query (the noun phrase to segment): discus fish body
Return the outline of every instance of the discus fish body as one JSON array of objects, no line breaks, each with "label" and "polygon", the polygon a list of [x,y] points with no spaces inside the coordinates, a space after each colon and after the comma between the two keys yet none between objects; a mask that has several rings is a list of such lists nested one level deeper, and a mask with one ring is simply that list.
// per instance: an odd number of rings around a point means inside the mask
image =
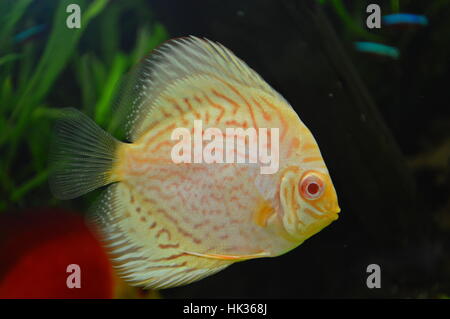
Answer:
[{"label": "discus fish body", "polygon": [[[217,272],[235,262],[253,258],[278,256],[296,247],[336,219],[339,212],[336,192],[314,137],[285,99],[275,91],[255,72],[222,45],[194,37],[172,40],[164,44],[143,63],[128,117],[129,144],[120,142],[99,128],[93,121],[76,111],[70,111],[56,126],[56,140],[54,149],[55,171],[51,178],[51,188],[56,196],[63,199],[73,198],[110,183],[96,206],[94,218],[123,276],[135,285],[156,288],[166,288],[190,283]],[[279,133],[278,139],[268,136],[266,147],[278,142],[279,169],[273,174],[261,174],[262,162],[204,163],[173,163],[172,150],[179,141],[173,139],[172,132],[180,126],[195,134],[194,121],[202,121],[203,134],[211,127],[222,133],[228,128],[277,128]],[[248,154],[241,154],[233,147],[236,157],[249,158]],[[224,146],[228,140],[236,138],[223,133]],[[256,142],[248,135],[248,143]],[[214,152],[230,152],[219,148]],[[209,144],[203,141],[203,149]]]}]

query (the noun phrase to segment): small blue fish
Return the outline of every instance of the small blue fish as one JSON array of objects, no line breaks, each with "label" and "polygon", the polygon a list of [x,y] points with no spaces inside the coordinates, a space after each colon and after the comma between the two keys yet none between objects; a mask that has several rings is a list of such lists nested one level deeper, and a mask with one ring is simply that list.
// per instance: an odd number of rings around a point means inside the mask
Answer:
[{"label": "small blue fish", "polygon": [[400,55],[400,53],[398,49],[394,47],[372,42],[355,42],[355,49],[360,52],[376,54],[378,55],[390,57],[394,59],[398,59]]},{"label": "small blue fish", "polygon": [[46,29],[46,25],[45,24],[41,24],[32,27],[26,30],[21,32],[14,36],[14,43],[20,43],[25,41],[38,34],[42,32]]},{"label": "small blue fish", "polygon": [[428,19],[426,16],[422,15],[411,14],[405,13],[399,13],[397,14],[392,14],[383,16],[382,20],[385,25],[393,25],[410,24],[414,25],[427,26],[428,24]]}]

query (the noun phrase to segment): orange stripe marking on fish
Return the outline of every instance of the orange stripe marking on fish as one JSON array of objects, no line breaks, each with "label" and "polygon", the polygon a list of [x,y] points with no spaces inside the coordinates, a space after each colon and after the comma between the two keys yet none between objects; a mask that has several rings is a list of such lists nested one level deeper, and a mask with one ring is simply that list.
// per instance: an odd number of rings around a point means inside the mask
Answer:
[{"label": "orange stripe marking on fish", "polygon": [[173,248],[177,248],[179,247],[179,243],[175,244],[161,244],[157,245],[160,247],[158,248],[164,249]]},{"label": "orange stripe marking on fish", "polygon": [[158,238],[163,234],[165,233],[165,235],[166,233],[169,241],[171,239],[171,235],[169,231],[167,229],[163,228],[161,229],[160,229],[156,235],[156,238]]},{"label": "orange stripe marking on fish", "polygon": [[157,202],[152,199],[144,197],[143,201],[144,199],[144,203],[145,202],[152,204],[157,204],[155,203]]},{"label": "orange stripe marking on fish", "polygon": [[245,129],[249,126],[248,125],[247,121],[243,121],[242,123],[237,122],[239,121],[233,120],[229,120],[224,123],[228,126],[232,126],[241,127]]},{"label": "orange stripe marking on fish", "polygon": [[154,191],[159,194],[157,195],[163,199],[168,200],[172,200],[172,196],[166,194],[162,192],[160,188],[155,185],[156,186],[151,186],[147,187],[147,191]]},{"label": "orange stripe marking on fish", "polygon": [[[159,164],[169,163],[169,164],[173,163],[171,159],[170,158],[162,157],[147,157],[149,158],[144,158],[139,160],[140,163]],[[148,167],[144,172],[148,172],[149,170],[153,169],[152,167]]]},{"label": "orange stripe marking on fish", "polygon": [[312,143],[307,143],[303,145],[301,149],[302,149],[302,151],[312,150],[316,148],[316,147],[317,146]]},{"label": "orange stripe marking on fish", "polygon": [[[192,222],[192,220],[187,216],[183,216],[182,218],[183,222],[188,223],[186,224],[191,224]],[[178,207],[179,206],[171,206],[171,209],[175,211]]]},{"label": "orange stripe marking on fish", "polygon": [[239,104],[230,98],[218,92],[214,89],[212,89],[212,93],[218,97],[223,99],[230,103],[233,107],[232,115],[233,114],[234,116],[239,108],[240,108]]},{"label": "orange stripe marking on fish", "polygon": [[264,109],[260,103],[254,98],[252,98],[253,103],[257,106],[263,115],[263,116],[266,121],[271,121],[271,117],[269,113],[265,110]]},{"label": "orange stripe marking on fish", "polygon": [[300,140],[296,137],[293,137],[291,141],[290,145],[288,149],[287,157],[289,158],[292,154],[292,151],[297,148],[298,148],[300,144]]},{"label": "orange stripe marking on fish", "polygon": [[302,162],[305,163],[313,162],[317,161],[321,161],[322,159],[322,158],[318,156],[313,156],[315,157],[309,157],[302,159]]},{"label": "orange stripe marking on fish", "polygon": [[188,98],[184,98],[183,101],[185,102],[189,109],[194,115],[196,119],[200,119],[201,117],[199,113],[193,108]]},{"label": "orange stripe marking on fish", "polygon": [[211,194],[210,197],[216,201],[222,201],[224,199],[224,195],[222,193],[222,196],[218,196],[214,194]]},{"label": "orange stripe marking on fish", "polygon": [[283,116],[281,112],[276,106],[271,103],[266,99],[264,97],[260,96],[261,99],[271,108],[277,112],[279,118],[283,126],[281,135],[280,139],[283,140],[287,132],[287,122],[285,118]]},{"label": "orange stripe marking on fish", "polygon": [[250,115],[252,120],[253,126],[256,130],[258,127],[254,114],[252,106],[250,104],[241,93],[239,90],[232,85],[225,81],[221,80],[226,86],[227,86],[243,100],[247,106],[249,110]]},{"label": "orange stripe marking on fish", "polygon": [[170,118],[171,116],[171,114],[166,112],[163,106],[162,106],[160,107],[159,108],[159,109],[165,118]]},{"label": "orange stripe marking on fish", "polygon": [[213,230],[216,231],[218,231],[224,228],[225,226],[225,224],[221,224],[223,225],[217,225],[213,226]]},{"label": "orange stripe marking on fish", "polygon": [[[183,126],[187,126],[189,124],[189,120],[188,122],[185,117],[186,113],[186,110],[183,109],[177,101],[173,98],[166,97],[165,99],[170,103],[171,103],[176,110],[180,113],[180,119]],[[158,122],[157,122],[153,124],[158,124]],[[151,129],[147,129],[148,132]]]},{"label": "orange stripe marking on fish", "polygon": [[176,99],[170,97],[166,97],[166,100],[173,105],[175,109],[177,109],[181,116],[182,115],[185,113],[180,106],[176,100]]},{"label": "orange stripe marking on fish", "polygon": [[162,213],[165,217],[174,223],[178,231],[183,235],[190,238],[195,242],[193,243],[201,243],[201,240],[197,238],[193,237],[193,235],[181,227],[180,228],[178,220],[173,217],[169,214],[163,209],[162,210],[161,208],[157,210],[158,213]]},{"label": "orange stripe marking on fish", "polygon": [[157,151],[162,147],[165,146],[170,146],[168,147],[172,146],[172,142],[170,141],[162,141],[164,142],[160,142],[153,150],[150,151],[153,153]]},{"label": "orange stripe marking on fish", "polygon": [[208,220],[206,220],[206,221],[198,223],[194,225],[194,229],[202,228],[202,227],[207,225],[211,222]]},{"label": "orange stripe marking on fish", "polygon": [[208,125],[209,123],[209,114],[208,110],[206,110],[205,115],[205,124]]},{"label": "orange stripe marking on fish", "polygon": [[208,97],[206,93],[205,92],[204,97],[211,106],[215,108],[220,110],[219,116],[215,119],[216,124],[220,122],[221,119],[225,113],[225,109],[222,105],[215,103]]},{"label": "orange stripe marking on fish", "polygon": [[161,130],[153,136],[148,140],[146,141],[145,146],[147,147],[153,142],[160,137],[166,133],[172,131],[176,126],[176,124],[171,124]]},{"label": "orange stripe marking on fish", "polygon": [[203,100],[196,95],[194,95],[194,99],[197,103],[202,104],[203,102]]}]

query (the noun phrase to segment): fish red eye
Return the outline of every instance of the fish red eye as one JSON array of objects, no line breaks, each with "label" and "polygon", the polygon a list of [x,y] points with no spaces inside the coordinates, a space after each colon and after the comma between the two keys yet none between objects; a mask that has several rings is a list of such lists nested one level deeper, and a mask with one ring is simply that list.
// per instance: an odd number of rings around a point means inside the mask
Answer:
[{"label": "fish red eye", "polygon": [[308,174],[300,181],[299,190],[301,196],[306,199],[310,200],[314,200],[320,198],[323,192],[324,188],[323,181],[317,176],[313,174]]}]

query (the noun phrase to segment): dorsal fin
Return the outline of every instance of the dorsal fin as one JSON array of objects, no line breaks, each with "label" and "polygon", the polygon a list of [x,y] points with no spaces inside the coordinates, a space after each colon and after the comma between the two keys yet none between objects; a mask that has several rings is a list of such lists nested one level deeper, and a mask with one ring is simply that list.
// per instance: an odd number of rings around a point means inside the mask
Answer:
[{"label": "dorsal fin", "polygon": [[189,88],[189,79],[196,77],[218,77],[232,83],[263,90],[270,94],[274,94],[284,100],[278,93],[274,90],[253,70],[244,62],[237,57],[229,50],[220,44],[208,40],[192,36],[170,40],[155,49],[149,57],[142,61],[138,68],[133,74],[133,92],[130,97],[131,110],[128,115],[127,124],[127,136],[129,140],[134,141],[141,136],[150,125],[159,120],[157,116],[152,116],[152,111],[159,107],[158,98],[162,96],[167,89],[175,85],[183,85]]}]

